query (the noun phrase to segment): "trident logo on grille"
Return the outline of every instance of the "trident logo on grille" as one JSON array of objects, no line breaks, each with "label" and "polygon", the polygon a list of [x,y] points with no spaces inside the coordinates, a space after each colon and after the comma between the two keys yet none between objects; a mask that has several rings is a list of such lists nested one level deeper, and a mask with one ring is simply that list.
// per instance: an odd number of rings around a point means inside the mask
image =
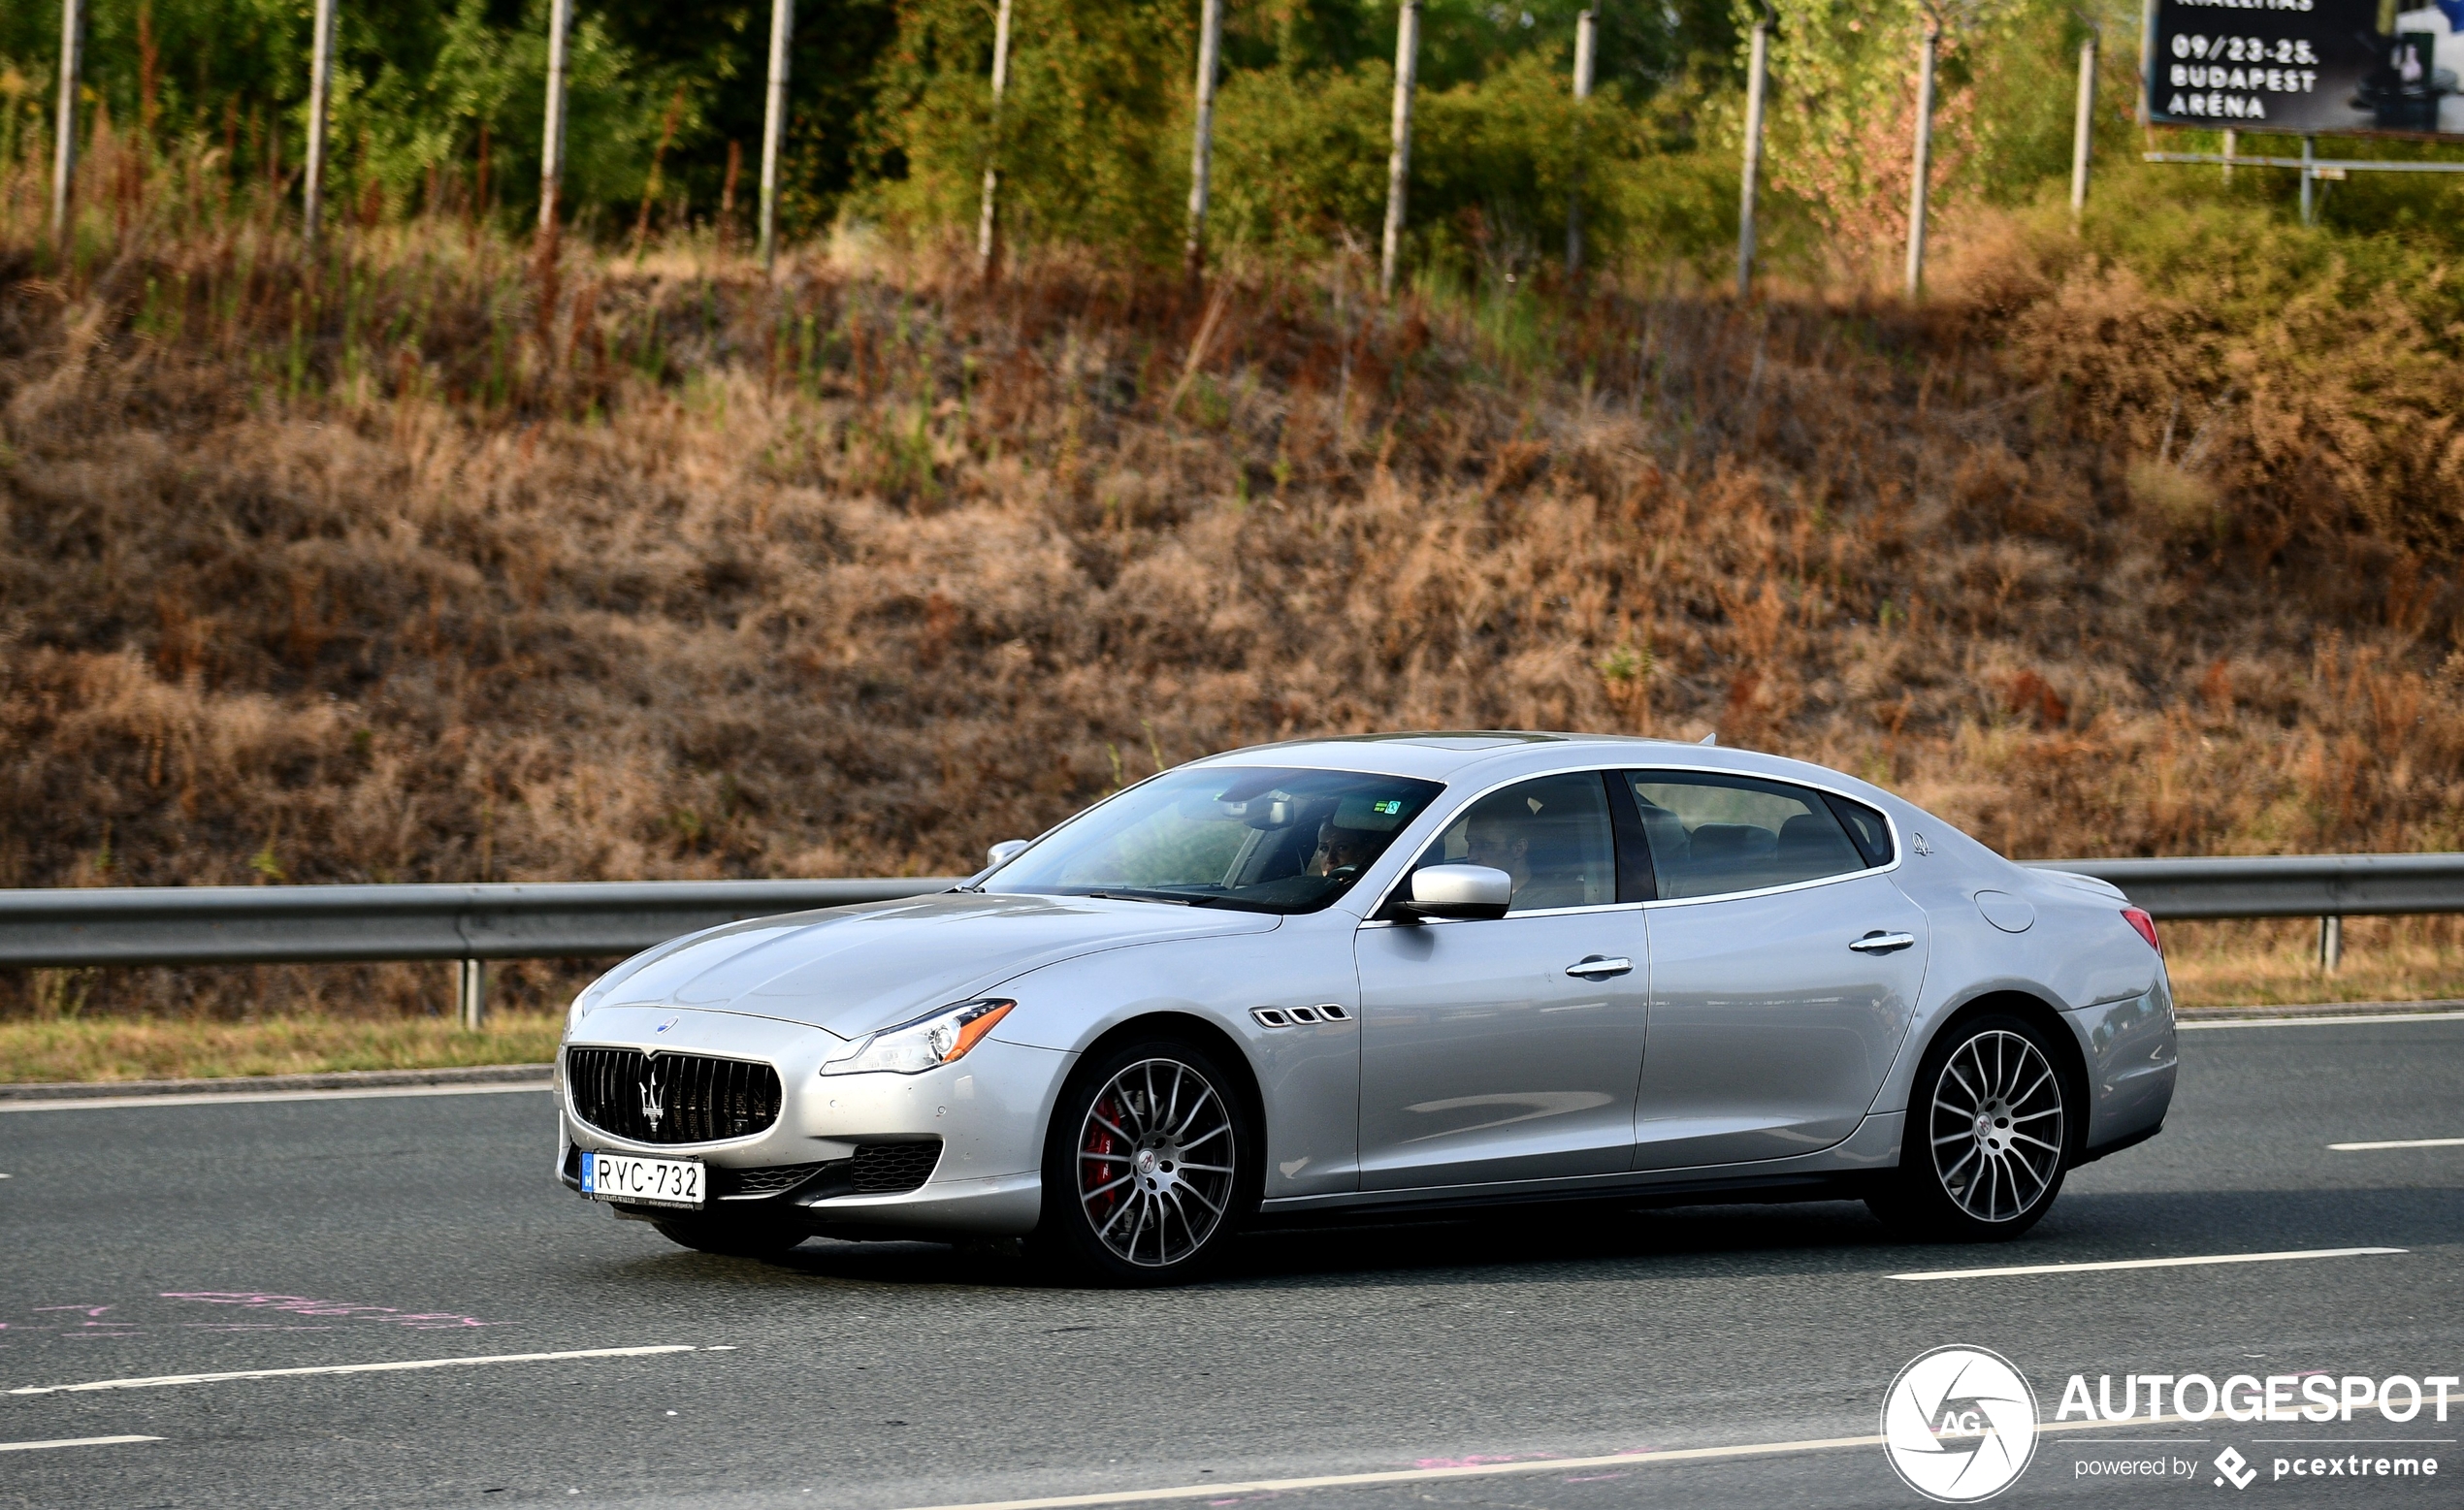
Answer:
[{"label": "trident logo on grille", "polygon": [[658,1078],[659,1065],[655,1057],[647,1057],[643,1078],[640,1084],[641,1108],[643,1115],[651,1131],[656,1133],[664,1117],[664,1105],[662,1091]]}]

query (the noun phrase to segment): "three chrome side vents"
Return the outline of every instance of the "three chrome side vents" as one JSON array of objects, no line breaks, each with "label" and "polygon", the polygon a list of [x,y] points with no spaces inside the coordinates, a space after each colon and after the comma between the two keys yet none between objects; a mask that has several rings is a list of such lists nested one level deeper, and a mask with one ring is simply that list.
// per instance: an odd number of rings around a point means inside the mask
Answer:
[{"label": "three chrome side vents", "polygon": [[1272,1029],[1349,1020],[1351,1014],[1340,1004],[1326,1004],[1287,1008],[1260,1007],[1251,1009],[1251,1014],[1262,1026]]}]

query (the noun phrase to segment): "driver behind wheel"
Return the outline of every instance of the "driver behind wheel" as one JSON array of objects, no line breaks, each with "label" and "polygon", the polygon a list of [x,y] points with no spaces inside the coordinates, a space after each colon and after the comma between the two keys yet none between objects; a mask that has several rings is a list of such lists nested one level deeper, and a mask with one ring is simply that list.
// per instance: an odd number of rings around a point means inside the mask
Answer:
[{"label": "driver behind wheel", "polygon": [[1306,875],[1322,877],[1355,874],[1383,849],[1382,837],[1363,830],[1340,826],[1331,816],[1319,828],[1316,846],[1306,868]]}]

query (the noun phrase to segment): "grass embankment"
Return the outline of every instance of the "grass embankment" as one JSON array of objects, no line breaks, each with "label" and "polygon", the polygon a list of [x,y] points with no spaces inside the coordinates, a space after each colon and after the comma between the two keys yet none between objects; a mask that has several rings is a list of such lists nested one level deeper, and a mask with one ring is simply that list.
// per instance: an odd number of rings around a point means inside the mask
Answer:
[{"label": "grass embankment", "polygon": [[144,1018],[62,1018],[0,1020],[0,1083],[108,1081],[543,1063],[553,1060],[563,1022],[562,1014],[492,1014],[481,1032],[471,1033],[441,1017],[378,1019],[291,1016],[246,1021]]},{"label": "grass embankment", "polygon": [[[2462,273],[2230,209],[2175,208],[2120,175],[2080,239],[2059,221],[1968,235],[1925,306],[1806,296],[1745,304],[1605,276],[1579,297],[1506,284],[1365,307],[1358,264],[1229,273],[1211,292],[1065,254],[1026,253],[994,287],[926,253],[804,254],[769,280],[744,262],[604,258],[575,243],[554,267],[459,223],[350,230],[316,263],[269,225],[140,226],[92,263],[37,276],[39,218],[0,234],[0,886],[948,873],[1158,766],[1262,739],[1401,726],[1575,727],[1720,740],[1817,760],[1885,783],[2016,856],[2442,849],[2464,840],[2464,370]],[[0,1014],[78,1010],[162,1017],[421,1012],[437,999],[434,974],[371,969],[362,992],[317,971],[112,972],[78,982],[0,979]]]}]

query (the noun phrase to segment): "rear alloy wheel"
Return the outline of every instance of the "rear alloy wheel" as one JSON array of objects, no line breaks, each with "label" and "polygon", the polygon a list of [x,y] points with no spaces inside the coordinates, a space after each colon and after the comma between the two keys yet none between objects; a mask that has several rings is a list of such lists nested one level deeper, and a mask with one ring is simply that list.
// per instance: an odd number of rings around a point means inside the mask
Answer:
[{"label": "rear alloy wheel", "polygon": [[681,1246],[715,1255],[758,1259],[780,1257],[801,1243],[808,1235],[794,1227],[771,1221],[729,1215],[683,1214],[654,1219],[653,1224],[662,1235]]},{"label": "rear alloy wheel", "polygon": [[1038,1243],[1072,1269],[1116,1284],[1158,1284],[1183,1281],[1216,1258],[1255,1199],[1255,1180],[1248,1176],[1258,1143],[1230,1076],[1198,1044],[1168,1041],[1129,1045],[1083,1068],[1063,1093],[1049,1139],[1044,1173],[1045,1208]]},{"label": "rear alloy wheel", "polygon": [[2022,1018],[1995,1013],[1962,1023],[1927,1054],[1912,1091],[1899,1170],[1893,1185],[1869,1202],[1878,1216],[1916,1235],[1941,1240],[1996,1240],[2016,1237],[2032,1227],[2057,1197],[2065,1173],[2072,1117],[2066,1088],[2042,1031]]}]

